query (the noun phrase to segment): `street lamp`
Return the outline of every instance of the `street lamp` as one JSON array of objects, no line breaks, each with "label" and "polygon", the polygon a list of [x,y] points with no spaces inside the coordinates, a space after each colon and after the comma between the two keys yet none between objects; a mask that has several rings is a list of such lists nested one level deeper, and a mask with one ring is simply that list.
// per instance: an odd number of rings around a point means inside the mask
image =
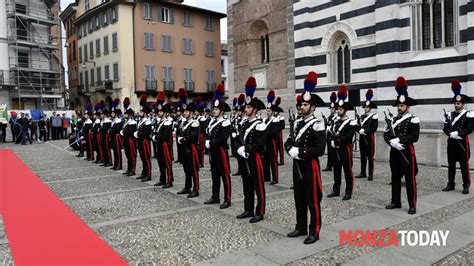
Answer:
[{"label": "street lamp", "polygon": [[87,60],[85,60],[82,66],[83,69],[86,69],[86,63],[91,63],[95,66],[94,67],[96,66],[96,62]]}]

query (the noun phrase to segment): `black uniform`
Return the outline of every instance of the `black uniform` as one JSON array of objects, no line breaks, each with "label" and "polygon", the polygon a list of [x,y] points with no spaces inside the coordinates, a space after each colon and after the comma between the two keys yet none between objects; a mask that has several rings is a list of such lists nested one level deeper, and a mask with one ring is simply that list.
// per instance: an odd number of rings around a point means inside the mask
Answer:
[{"label": "black uniform", "polygon": [[391,135],[387,128],[384,133],[384,138],[388,145],[391,139],[399,138],[399,143],[402,144],[404,149],[400,151],[392,147],[390,151],[390,163],[392,187],[392,199],[391,203],[397,205],[401,205],[401,180],[403,176],[405,176],[406,186],[409,205],[410,208],[416,208],[417,195],[416,176],[418,170],[415,150],[413,144],[417,142],[419,138],[420,129],[418,117],[407,112],[403,115],[400,114],[392,119],[392,126],[395,132],[395,136]]},{"label": "black uniform", "polygon": [[134,138],[134,134],[137,129],[137,122],[132,118],[128,118],[124,124],[122,130],[120,134],[123,136],[123,145],[126,157],[127,157],[127,172],[134,175],[136,170],[136,160],[137,156],[136,139]]},{"label": "black uniform", "polygon": [[87,160],[91,161],[94,160],[94,147],[93,134],[92,130],[93,124],[92,120],[89,118],[85,120],[83,129],[82,130],[83,134],[85,137],[85,148],[87,156]]},{"label": "black uniform", "polygon": [[192,119],[187,120],[183,118],[179,128],[177,136],[179,141],[182,148],[181,152],[183,168],[185,173],[185,189],[190,189],[194,183],[194,191],[199,193],[199,173],[200,163],[198,147],[200,125],[198,120]]},{"label": "black uniform", "polygon": [[103,155],[103,159],[104,165],[108,166],[112,166],[111,145],[110,146],[109,130],[111,127],[112,121],[107,117],[105,117],[101,122],[100,130],[101,148]]},{"label": "black uniform", "polygon": [[[243,145],[245,148],[245,152],[249,154],[247,159],[243,158],[242,163],[242,174],[244,194],[244,204],[245,212],[253,213],[257,216],[264,216],[265,212],[266,197],[264,183],[264,170],[262,154],[264,154],[265,149],[266,131],[265,125],[259,118],[255,118],[252,120],[245,120],[242,125],[239,134],[243,141]],[[257,196],[257,204],[254,213],[254,192]]]},{"label": "black uniform", "polygon": [[307,213],[309,208],[310,215],[309,234],[318,237],[322,222],[321,216],[322,184],[319,157],[323,155],[325,150],[326,138],[324,121],[318,119],[313,115],[308,118],[295,120],[294,128],[295,140],[288,139],[285,145],[287,152],[293,147],[298,147],[298,159],[293,159],[293,173],[294,195],[296,210],[296,230],[303,232],[307,232]]},{"label": "black uniform", "polygon": [[279,181],[278,160],[278,152],[279,146],[278,142],[279,136],[279,131],[281,126],[279,118],[274,116],[268,117],[265,121],[266,131],[267,135],[265,143],[264,169],[264,178],[266,182],[271,180],[276,183],[280,182]]},{"label": "black uniform", "polygon": [[157,127],[154,131],[153,136],[153,140],[157,145],[157,157],[158,163],[160,170],[160,183],[165,184],[172,184],[174,180],[173,175],[172,162],[172,158],[170,149],[169,144],[172,138],[173,126],[173,121],[171,117],[167,117],[160,120],[160,122]]},{"label": "black uniform", "polygon": [[92,128],[93,138],[93,147],[97,154],[96,161],[97,163],[102,162],[103,162],[103,154],[101,145],[101,141],[100,126],[101,122],[100,119],[96,119],[94,123]]},{"label": "black uniform", "polygon": [[352,142],[354,134],[356,129],[357,123],[346,116],[335,121],[332,132],[335,134],[331,136],[331,143],[334,142],[336,155],[336,159],[334,163],[334,179],[333,192],[338,196],[340,192],[342,167],[344,170],[346,184],[345,195],[350,197],[352,195],[354,184],[354,175],[352,170],[353,162],[353,157]]},{"label": "black uniform", "polygon": [[212,182],[212,199],[218,201],[220,198],[220,180],[222,180],[224,187],[224,202],[231,203],[231,184],[230,167],[228,151],[229,147],[228,146],[227,141],[231,133],[231,122],[227,119],[221,118],[219,119],[213,119],[207,128],[206,140],[209,140],[209,159],[211,168]]},{"label": "black uniform", "polygon": [[334,167],[334,162],[337,160],[336,151],[331,145],[331,140],[335,139],[334,138],[334,132],[332,131],[334,128],[334,124],[338,117],[336,113],[332,113],[327,119],[326,129],[326,133],[327,137],[326,136],[327,148],[327,160],[326,169],[330,170]]},{"label": "black uniform", "polygon": [[[40,133],[39,139],[41,140],[43,137],[43,141],[46,142],[47,140],[47,133],[46,122],[44,118],[43,118],[38,121],[39,134]],[[82,128],[83,122],[81,125],[81,130]],[[83,155],[83,152],[82,153]]]},{"label": "black uniform", "polygon": [[463,181],[463,188],[469,189],[471,183],[470,168],[469,166],[470,152],[469,136],[468,135],[472,133],[473,120],[474,114],[466,110],[459,112],[451,112],[450,118],[452,127],[448,126],[448,121],[445,121],[443,130],[445,134],[449,136],[451,132],[457,131],[460,139],[448,138],[447,142],[448,162],[448,186],[454,188],[455,184],[455,172],[456,162],[459,162]]},{"label": "black uniform", "polygon": [[143,177],[147,179],[151,179],[151,170],[152,172],[151,160],[152,154],[151,156],[150,136],[152,132],[152,127],[151,122],[146,116],[140,120],[137,127],[137,131],[134,133],[138,143],[138,149],[142,163],[142,171],[140,177]]},{"label": "black uniform", "polygon": [[204,155],[206,151],[205,144],[206,129],[207,129],[209,125],[209,121],[206,116],[200,116],[198,120],[199,120],[200,125],[199,142],[199,152],[200,166],[203,167],[204,163]]},{"label": "black uniform", "polygon": [[277,141],[277,145],[279,153],[280,158],[279,163],[280,165],[284,165],[284,158],[283,135],[283,131],[285,128],[285,120],[283,116],[278,116],[279,122],[278,136]]},{"label": "black uniform", "polygon": [[237,147],[238,149],[236,142],[237,133],[238,131],[237,126],[240,120],[240,117],[235,114],[231,117],[231,145],[230,147],[231,151],[231,155],[235,157],[237,153],[236,154]]},{"label": "black uniform", "polygon": [[123,127],[123,123],[121,119],[122,118],[116,117],[112,123],[109,131],[109,135],[111,142],[111,146],[113,150],[114,157],[114,161],[113,166],[116,170],[121,170],[122,168],[122,136],[120,135],[120,131],[121,131]]},{"label": "black uniform", "polygon": [[375,145],[375,132],[377,131],[378,123],[378,115],[371,113],[365,113],[360,117],[358,130],[360,133],[363,128],[363,132],[360,134],[359,143],[360,147],[361,165],[361,169],[360,176],[366,177],[367,159],[369,167],[368,175],[370,180],[372,179],[374,172],[374,167]]}]

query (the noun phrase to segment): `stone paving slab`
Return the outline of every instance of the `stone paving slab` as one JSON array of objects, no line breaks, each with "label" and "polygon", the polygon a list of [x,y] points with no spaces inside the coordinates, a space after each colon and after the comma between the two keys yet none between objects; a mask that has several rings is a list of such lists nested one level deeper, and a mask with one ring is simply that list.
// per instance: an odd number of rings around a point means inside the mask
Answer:
[{"label": "stone paving slab", "polygon": [[196,205],[195,203],[186,199],[162,190],[161,188],[150,188],[150,189],[109,194],[105,195],[88,197],[67,200],[63,201],[80,217],[89,224],[114,220],[126,217],[131,217],[160,212],[168,210],[173,210]]},{"label": "stone paving slab", "polygon": [[210,208],[205,208],[184,213],[169,215],[151,219],[103,227],[96,229],[97,233],[127,260],[131,264],[147,263],[166,264],[178,264],[191,263],[208,259],[225,254],[245,249],[263,243],[285,237],[246,222],[240,222]]},{"label": "stone paving slab", "polygon": [[435,265],[469,265],[473,263],[474,261],[474,242],[472,242],[457,251],[456,251],[442,259],[433,264]]},{"label": "stone paving slab", "polygon": [[97,193],[112,191],[117,191],[135,188],[145,187],[149,187],[149,185],[143,183],[138,180],[132,179],[129,177],[119,176],[103,177],[99,181],[95,179],[91,179],[75,180],[66,182],[50,183],[48,185],[51,190],[59,197],[62,198]]}]

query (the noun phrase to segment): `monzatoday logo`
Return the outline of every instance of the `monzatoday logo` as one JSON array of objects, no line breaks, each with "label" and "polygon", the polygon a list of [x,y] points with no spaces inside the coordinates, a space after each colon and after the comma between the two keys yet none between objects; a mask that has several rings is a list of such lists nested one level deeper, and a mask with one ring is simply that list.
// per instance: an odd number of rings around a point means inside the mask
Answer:
[{"label": "monzatoday logo", "polygon": [[346,245],[359,247],[364,246],[442,246],[446,246],[448,236],[450,231],[448,230],[434,230],[430,231],[422,230],[418,231],[414,230],[375,230],[371,231],[367,230],[366,231],[360,230],[340,230],[340,246]]}]

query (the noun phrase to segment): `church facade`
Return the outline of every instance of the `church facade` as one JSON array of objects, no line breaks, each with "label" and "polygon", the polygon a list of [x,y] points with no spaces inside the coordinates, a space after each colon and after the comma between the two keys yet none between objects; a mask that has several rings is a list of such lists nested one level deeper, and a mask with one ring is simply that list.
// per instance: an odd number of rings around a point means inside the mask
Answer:
[{"label": "church facade", "polygon": [[375,93],[374,97],[380,112],[390,107],[396,97],[395,81],[398,76],[403,76],[407,79],[409,96],[417,100],[418,104],[413,110],[421,119],[423,128],[438,128],[443,114],[443,108],[452,109],[451,99],[453,95],[450,84],[455,78],[462,83],[462,92],[470,96],[474,96],[474,0],[333,0],[294,0],[293,5],[294,55],[295,73],[295,92],[301,91],[306,74],[312,70],[318,73],[318,84],[317,88],[324,100],[328,103],[330,93],[337,90],[339,84],[346,84],[349,88],[349,99],[355,106],[364,101],[367,89],[373,89]]}]

